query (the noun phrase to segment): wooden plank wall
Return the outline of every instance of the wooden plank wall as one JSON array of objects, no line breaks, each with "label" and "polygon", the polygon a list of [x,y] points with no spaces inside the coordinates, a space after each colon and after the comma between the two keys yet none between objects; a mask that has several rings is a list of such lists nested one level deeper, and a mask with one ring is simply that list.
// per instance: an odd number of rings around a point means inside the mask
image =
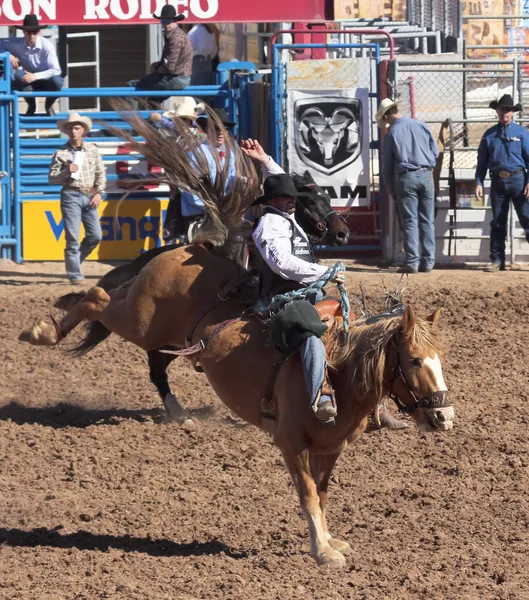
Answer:
[{"label": "wooden plank wall", "polygon": [[347,20],[357,18],[376,18],[385,17],[390,18],[395,21],[402,21],[406,20],[406,0],[334,0],[334,10],[335,20]]}]

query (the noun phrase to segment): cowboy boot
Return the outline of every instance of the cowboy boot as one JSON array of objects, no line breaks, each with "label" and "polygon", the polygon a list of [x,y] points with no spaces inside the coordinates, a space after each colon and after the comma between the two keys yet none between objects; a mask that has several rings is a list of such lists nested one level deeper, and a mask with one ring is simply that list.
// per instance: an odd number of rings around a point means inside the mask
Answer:
[{"label": "cowboy boot", "polygon": [[397,430],[409,428],[409,423],[398,419],[392,415],[392,413],[385,407],[384,403],[379,403],[373,412],[370,416],[368,426],[366,430],[369,431],[378,430],[383,428],[387,428]]},{"label": "cowboy boot", "polygon": [[316,417],[325,425],[335,425],[335,418],[337,414],[336,404],[334,399],[333,390],[327,377],[326,378],[319,393],[314,405],[314,412]]}]

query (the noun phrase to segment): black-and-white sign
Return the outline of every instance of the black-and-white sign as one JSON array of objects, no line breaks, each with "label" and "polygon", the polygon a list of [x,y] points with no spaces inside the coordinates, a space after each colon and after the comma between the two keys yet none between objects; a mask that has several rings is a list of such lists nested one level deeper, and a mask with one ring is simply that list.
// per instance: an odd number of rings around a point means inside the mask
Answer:
[{"label": "black-and-white sign", "polygon": [[369,95],[366,89],[355,90],[307,91],[289,90],[288,109],[288,121],[289,171],[301,173],[308,169],[315,181],[331,195],[334,206],[360,206],[369,204],[370,196],[369,161],[368,109]]}]

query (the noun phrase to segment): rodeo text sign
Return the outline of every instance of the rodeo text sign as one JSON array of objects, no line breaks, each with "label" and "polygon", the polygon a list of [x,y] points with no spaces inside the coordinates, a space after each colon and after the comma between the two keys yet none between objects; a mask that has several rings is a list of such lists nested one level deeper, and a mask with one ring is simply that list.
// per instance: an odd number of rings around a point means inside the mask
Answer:
[{"label": "rodeo text sign", "polygon": [[208,21],[219,23],[302,21],[325,20],[324,0],[270,0],[266,2],[241,2],[241,0],[54,0],[0,0],[0,25],[20,25],[26,14],[36,14],[43,25],[84,25],[141,24],[154,23],[153,14],[159,14],[164,5],[171,4],[191,22]]}]

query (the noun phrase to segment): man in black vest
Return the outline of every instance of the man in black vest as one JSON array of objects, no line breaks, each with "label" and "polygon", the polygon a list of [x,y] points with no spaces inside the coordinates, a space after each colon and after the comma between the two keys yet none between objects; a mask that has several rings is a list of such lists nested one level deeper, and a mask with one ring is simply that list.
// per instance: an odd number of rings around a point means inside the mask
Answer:
[{"label": "man in black vest", "polygon": [[[286,174],[269,176],[264,183],[264,195],[254,201],[252,205],[267,204],[263,215],[259,220],[252,236],[260,257],[261,291],[263,296],[271,296],[293,290],[316,281],[326,273],[327,267],[316,264],[307,235],[294,219],[296,197],[300,196],[290,176]],[[326,368],[324,344],[318,336],[312,335],[303,342],[300,348],[303,363],[305,379],[315,416],[324,423],[333,424],[337,412],[330,385],[325,382]],[[343,272],[335,276],[334,282],[344,282]]]},{"label": "man in black vest", "polygon": [[[296,198],[304,194],[297,191],[293,181],[288,174],[270,175],[264,182],[264,194],[253,202],[253,205],[267,204],[255,228],[252,236],[258,253],[258,262],[257,267],[261,275],[261,294],[267,297],[301,288],[318,280],[327,272],[327,267],[316,263],[307,235],[295,220],[295,212]],[[310,396],[311,406],[317,418],[324,423],[333,424],[337,413],[331,387],[326,378],[326,365],[324,345],[320,338],[312,334],[302,344],[300,348],[307,388]],[[377,426],[399,429],[409,426],[394,418],[389,411],[382,406],[378,412]],[[338,273],[332,282],[344,283],[344,273]]]}]

